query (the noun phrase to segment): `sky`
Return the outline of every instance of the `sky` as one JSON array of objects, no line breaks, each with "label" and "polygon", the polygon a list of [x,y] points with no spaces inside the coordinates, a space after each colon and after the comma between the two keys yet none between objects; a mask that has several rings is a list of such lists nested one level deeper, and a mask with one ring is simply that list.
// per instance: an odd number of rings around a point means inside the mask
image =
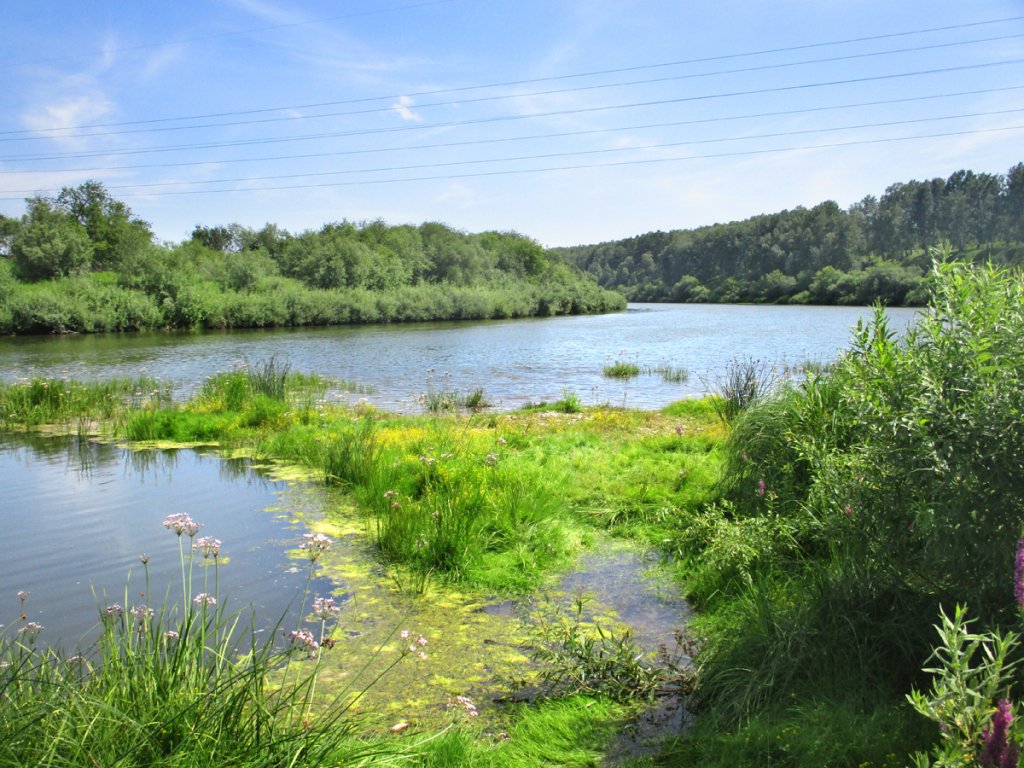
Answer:
[{"label": "sky", "polygon": [[816,0],[334,0],[220,0],[155,3],[37,0],[31,3],[0,3],[5,30],[0,62],[0,214],[21,216],[26,197],[97,179],[168,243],[187,239],[195,226],[274,224],[295,233],[336,221],[441,222],[464,231],[517,231],[551,247],[595,243],[660,230],[690,228],[834,200],[844,208],[895,183],[948,176],[959,169],[1001,174],[1024,159],[1024,0]]}]

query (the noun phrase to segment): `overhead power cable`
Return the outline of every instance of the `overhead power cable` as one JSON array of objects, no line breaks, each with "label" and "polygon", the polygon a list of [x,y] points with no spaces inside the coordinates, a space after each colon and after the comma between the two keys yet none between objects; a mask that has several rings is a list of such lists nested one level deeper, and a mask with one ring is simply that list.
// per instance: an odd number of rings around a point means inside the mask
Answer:
[{"label": "overhead power cable", "polygon": [[[196,189],[175,191],[137,192],[136,195],[155,196],[248,192],[259,192],[400,183],[528,174],[575,170],[657,164],[671,162],[769,154],[798,151],[868,145],[1024,130],[1024,124],[1009,126],[944,132],[912,136],[878,138],[778,148],[743,150],[720,153],[615,161],[610,162],[524,169],[504,169],[461,174],[425,176],[387,179],[369,179],[294,185],[247,187],[228,189]],[[161,183],[112,186],[106,188],[113,191],[146,190]],[[216,180],[196,182],[171,182],[163,184],[191,184],[233,183],[240,180]],[[1,197],[0,201],[17,201],[20,197]],[[42,194],[47,190],[33,190],[30,194]],[[463,163],[440,164],[455,165]]]},{"label": "overhead power cable", "polygon": [[[387,13],[455,2],[458,0],[424,0],[417,3],[346,14],[306,21],[285,23],[168,41],[109,49],[101,51],[87,52],[56,57],[19,62],[0,63],[0,69],[72,60],[147,49],[240,36],[282,29],[322,24],[327,22]],[[996,23],[996,20],[987,22],[977,22],[968,26]]]},{"label": "overhead power cable", "polygon": [[[997,19],[852,38],[704,57],[573,73],[543,77],[392,94],[362,98],[219,112],[131,121],[86,124],[46,130],[82,130],[90,128],[104,128],[256,114],[285,110],[311,109],[408,97],[412,98],[492,88],[517,86],[572,79],[720,61],[874,41],[1021,21],[1024,15]],[[416,5],[400,7],[416,7],[432,3],[421,3]],[[296,25],[278,25],[269,29]],[[439,2],[450,2],[453,0],[435,0]]]},{"label": "overhead power cable", "polygon": [[[977,112],[831,127],[675,142],[511,157],[352,170],[221,179],[202,183],[239,182],[274,179],[311,177],[347,173],[405,170],[489,162],[501,162],[666,148],[732,141],[761,139],[870,128],[888,127],[980,117],[989,117],[1024,112],[1024,108]],[[827,107],[685,121],[608,129],[600,129],[534,136],[429,144],[412,147],[388,147],[270,158],[258,158],[260,162],[278,159],[306,159],[456,147],[595,134],[656,127],[670,127],[731,121],[742,119],[816,112],[845,107]],[[38,173],[85,173],[142,169],[155,169],[219,165],[229,162],[257,162],[253,159],[235,159],[231,161],[198,161],[194,162],[105,167],[34,170]],[[25,170],[0,170],[0,175],[24,174]],[[164,182],[138,186],[161,186],[193,182]],[[924,96],[916,99],[890,100],[873,104],[918,100]]]},{"label": "overhead power cable", "polygon": [[[482,96],[468,99],[428,102],[409,106],[419,110],[436,107],[447,107],[524,98],[671,82],[836,62],[990,42],[1024,37],[1023,33],[985,39],[936,44],[917,47],[763,65],[734,69],[676,75],[641,80],[589,85],[524,93],[512,93]],[[80,129],[67,127],[0,132],[0,142],[38,141],[50,138],[78,138],[101,137],[146,133],[154,133],[322,119],[394,112],[395,105],[307,115],[288,115],[236,121],[155,127],[133,128],[124,130],[77,133],[69,132]],[[1018,59],[1004,62],[988,62],[972,66],[992,66],[1023,61]],[[25,135],[51,132],[52,136]],[[138,121],[134,124],[157,122],[151,121]],[[280,106],[279,110],[297,108]],[[102,126],[86,126],[84,129]],[[336,102],[342,104],[356,102]]]}]

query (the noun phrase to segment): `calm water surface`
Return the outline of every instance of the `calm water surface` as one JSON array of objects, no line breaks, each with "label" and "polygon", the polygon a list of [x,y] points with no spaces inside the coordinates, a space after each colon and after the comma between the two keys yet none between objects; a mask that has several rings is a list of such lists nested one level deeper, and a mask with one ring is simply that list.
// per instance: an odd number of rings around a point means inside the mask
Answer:
[{"label": "calm water surface", "polygon": [[[166,594],[173,605],[182,602],[178,538],[161,525],[167,514],[185,511],[204,526],[199,535],[211,535],[223,541],[220,592],[230,612],[255,607],[261,628],[271,627],[300,596],[306,578],[305,563],[289,556],[308,530],[303,520],[320,515],[314,488],[272,480],[243,463],[191,451],[133,451],[114,445],[63,438],[0,434],[0,479],[5,555],[0,560],[0,621],[9,637],[18,625],[18,591],[30,592],[24,607],[28,619],[44,626],[44,639],[71,647],[94,638],[99,607],[115,603],[162,605]],[[213,569],[204,590],[204,567],[195,568],[192,592],[213,591]],[[145,573],[138,557],[148,553],[152,595],[139,595],[146,590]],[[330,594],[333,586],[324,579],[313,585],[322,595]]]},{"label": "calm water surface", "polygon": [[[705,390],[732,359],[753,357],[782,365],[833,359],[849,343],[852,326],[872,312],[863,307],[632,304],[627,312],[606,315],[499,321],[174,334],[92,335],[61,337],[29,337],[0,339],[0,377],[8,381],[33,376],[91,379],[144,373],[175,383],[180,397],[189,393],[211,374],[275,356],[295,369],[353,381],[375,389],[366,399],[394,411],[418,411],[416,397],[432,388],[468,392],[480,386],[499,409],[514,409],[527,402],[556,400],[573,390],[586,404],[605,403],[652,409]],[[690,375],[685,384],[667,384],[654,374],[622,383],[603,377],[601,368],[617,360],[630,361],[647,368],[665,364],[687,368]],[[888,310],[894,328],[902,330],[913,320],[914,309]]]}]

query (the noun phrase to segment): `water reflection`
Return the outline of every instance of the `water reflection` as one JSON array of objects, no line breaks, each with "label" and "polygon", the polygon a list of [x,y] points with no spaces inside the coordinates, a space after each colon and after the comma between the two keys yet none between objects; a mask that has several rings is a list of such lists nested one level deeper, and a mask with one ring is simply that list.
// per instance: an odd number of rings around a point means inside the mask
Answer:
[{"label": "water reflection", "polygon": [[[162,527],[162,521],[169,513],[186,512],[205,525],[202,532],[223,540],[220,574],[221,593],[232,611],[253,605],[263,626],[271,626],[296,604],[307,574],[288,553],[297,546],[310,523],[322,518],[325,499],[318,489],[271,479],[242,460],[227,460],[192,450],[131,450],[116,445],[83,439],[0,434],[0,484],[4,489],[4,528],[9,554],[0,561],[0,625],[18,620],[17,591],[31,592],[25,607],[28,618],[47,627],[43,640],[71,645],[88,641],[95,628],[100,604],[140,600],[158,605],[166,594],[181,595],[178,539]],[[153,596],[138,595],[145,578],[138,555],[148,553]],[[326,596],[338,588],[328,580],[318,578],[311,589]]]}]

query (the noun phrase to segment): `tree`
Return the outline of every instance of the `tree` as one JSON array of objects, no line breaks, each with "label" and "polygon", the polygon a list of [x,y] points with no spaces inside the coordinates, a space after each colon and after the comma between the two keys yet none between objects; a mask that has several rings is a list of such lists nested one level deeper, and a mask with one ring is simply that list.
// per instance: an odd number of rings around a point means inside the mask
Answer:
[{"label": "tree", "polygon": [[100,269],[119,268],[131,259],[138,256],[143,249],[152,243],[152,233],[147,222],[135,217],[127,205],[109,195],[103,184],[96,181],[88,181],[76,187],[66,187],[50,202],[52,207],[73,217],[83,226],[92,246],[94,254],[93,266]]},{"label": "tree", "polygon": [[42,198],[33,198],[28,201],[29,210],[11,240],[11,256],[20,275],[27,280],[39,280],[64,277],[87,269],[92,262],[93,249],[84,227],[73,217],[59,210],[55,210],[48,201]]}]

